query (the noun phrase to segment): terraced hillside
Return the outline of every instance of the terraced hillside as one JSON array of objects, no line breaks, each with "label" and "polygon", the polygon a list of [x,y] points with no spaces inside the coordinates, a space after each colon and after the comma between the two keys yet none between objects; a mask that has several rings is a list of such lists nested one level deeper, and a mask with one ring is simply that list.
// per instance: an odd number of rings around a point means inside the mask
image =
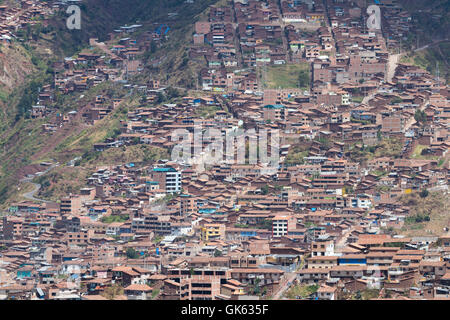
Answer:
[{"label": "terraced hillside", "polygon": [[[180,86],[193,85],[195,81],[195,65],[186,62],[186,46],[189,42],[195,21],[215,0],[198,0],[191,4],[181,0],[153,0],[149,1],[131,0],[89,0],[81,3],[82,21],[81,30],[68,30],[65,25],[67,15],[61,11],[18,34],[19,41],[15,41],[11,48],[0,48],[0,204],[4,207],[21,193],[28,186],[17,182],[27,174],[38,171],[39,163],[43,161],[59,162],[63,164],[72,159],[85,155],[90,157],[95,155],[90,154],[93,145],[116,133],[119,129],[120,121],[127,113],[120,107],[107,117],[93,126],[86,126],[79,118],[84,109],[97,95],[107,93],[117,98],[122,98],[129,109],[138,104],[139,95],[129,93],[120,86],[109,81],[86,91],[81,95],[67,95],[59,96],[59,108],[77,111],[78,115],[70,124],[50,137],[42,132],[42,126],[52,118],[30,119],[30,108],[35,102],[40,89],[47,84],[52,84],[54,71],[52,64],[74,55],[89,46],[89,38],[98,38],[100,42],[107,40],[109,34],[122,25],[141,24],[143,31],[152,31],[162,24],[170,24],[171,30],[168,41],[145,57],[144,64],[145,72],[137,77],[143,82],[155,75],[165,74],[167,83]],[[152,60],[164,57],[163,63],[157,68],[150,67]],[[15,62],[9,65],[2,63],[4,59]],[[146,157],[153,152],[149,151],[141,153]]]}]

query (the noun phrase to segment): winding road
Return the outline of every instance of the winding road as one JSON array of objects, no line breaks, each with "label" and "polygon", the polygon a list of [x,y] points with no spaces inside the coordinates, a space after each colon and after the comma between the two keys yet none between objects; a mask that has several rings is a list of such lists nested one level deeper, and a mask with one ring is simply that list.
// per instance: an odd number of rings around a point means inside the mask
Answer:
[{"label": "winding road", "polygon": [[[27,183],[31,183],[34,187],[32,191],[22,194],[23,197],[29,200],[40,202],[49,203],[52,201],[50,201],[38,198],[35,197],[36,193],[40,190],[41,186],[40,184],[32,182],[32,180],[36,177],[34,176],[32,177],[27,177],[20,180],[20,182]],[[57,163],[53,164],[42,173],[42,174],[46,174],[47,173],[54,168],[60,165]]]}]

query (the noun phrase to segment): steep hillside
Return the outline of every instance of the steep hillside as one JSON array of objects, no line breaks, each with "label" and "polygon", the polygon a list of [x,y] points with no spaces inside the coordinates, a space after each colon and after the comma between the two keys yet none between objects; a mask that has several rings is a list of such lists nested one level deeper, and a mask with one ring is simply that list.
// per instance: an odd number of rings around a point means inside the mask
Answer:
[{"label": "steep hillside", "polygon": [[81,14],[81,30],[70,30],[66,28],[66,20],[68,16],[64,11],[59,12],[56,16],[42,24],[40,31],[44,31],[50,35],[52,39],[48,43],[54,52],[59,52],[66,55],[70,55],[84,47],[88,46],[89,42],[89,38],[97,38],[101,41],[107,40],[109,33],[123,25],[142,24],[148,30],[154,30],[160,24],[165,23],[171,25],[171,29],[176,31],[182,27],[191,27],[195,21],[195,17],[206,9],[210,5],[215,3],[219,0],[197,0],[192,3],[187,3],[183,0],[129,0],[125,1],[121,0],[88,0],[80,4]]},{"label": "steep hillside", "polygon": [[411,14],[415,28],[414,32],[410,32],[409,36],[416,41],[416,37],[419,37],[419,45],[424,45],[433,41],[448,38],[450,27],[450,2],[446,0],[432,0],[428,1],[418,0],[399,0],[400,4]]},{"label": "steep hillside", "polygon": [[413,28],[409,33],[402,45],[407,51],[403,58],[403,62],[411,63],[425,69],[436,76],[438,66],[440,77],[448,82],[450,79],[449,56],[450,40],[449,42],[450,26],[450,2],[445,0],[432,0],[428,1],[416,0],[399,0],[400,4],[408,11],[412,18]]},{"label": "steep hillside", "polygon": [[413,51],[407,54],[402,58],[402,62],[410,63],[421,67],[436,76],[438,71],[441,78],[446,80],[448,84],[450,80],[450,41],[446,42],[441,42],[418,51]]},{"label": "steep hillside", "polygon": [[[161,46],[146,56],[145,72],[136,78],[143,82],[155,76],[169,75],[161,80],[167,83],[186,87],[193,86],[195,82],[196,66],[186,61],[187,53],[186,47],[190,42],[194,24],[197,19],[216,0],[196,0],[192,5],[182,0],[153,0],[149,1],[137,0],[124,1],[118,0],[89,0],[82,3],[82,30],[68,30],[65,25],[67,15],[62,11],[53,17],[18,34],[19,38],[25,40],[23,45],[16,41],[11,48],[4,48],[4,61],[15,61],[10,66],[2,65],[2,55],[0,55],[0,104],[1,108],[0,141],[0,206],[5,207],[10,203],[19,199],[23,190],[28,190],[29,186],[18,181],[28,174],[40,171],[39,163],[43,161],[59,162],[63,168],[69,160],[83,156],[83,165],[90,166],[89,159],[96,159],[107,164],[111,156],[99,154],[93,151],[93,145],[118,133],[120,126],[120,120],[125,118],[127,110],[138,105],[139,97],[124,90],[122,85],[109,82],[96,86],[83,93],[58,96],[58,108],[66,111],[75,110],[80,113],[69,125],[51,135],[42,133],[42,125],[52,120],[54,116],[30,120],[30,108],[35,103],[39,90],[43,85],[53,83],[53,63],[75,54],[84,48],[89,47],[89,39],[95,37],[102,41],[108,40],[108,34],[124,24],[141,24],[144,31],[153,31],[162,23],[170,25],[169,37]],[[117,109],[104,119],[93,126],[87,126],[81,119],[81,114],[85,107],[99,94],[123,98],[125,107]],[[157,150],[140,150],[132,160],[160,158],[161,153]],[[51,182],[43,191],[41,195],[53,198],[60,193]],[[50,181],[60,181],[66,177],[66,169],[56,169]],[[164,57],[164,62],[156,69],[148,66],[152,60]],[[121,155],[118,149],[114,157],[129,159],[128,153]],[[63,187],[63,192],[77,186],[75,182]],[[50,173],[42,178],[46,180]]]}]

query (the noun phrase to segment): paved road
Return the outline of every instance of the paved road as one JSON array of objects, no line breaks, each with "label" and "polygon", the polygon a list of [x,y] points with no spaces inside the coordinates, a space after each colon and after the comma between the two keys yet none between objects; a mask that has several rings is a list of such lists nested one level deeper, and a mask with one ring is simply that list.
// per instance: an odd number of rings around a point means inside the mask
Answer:
[{"label": "paved road", "polygon": [[[27,199],[30,200],[40,202],[50,203],[51,201],[46,200],[37,198],[36,199],[35,194],[40,190],[41,186],[40,184],[32,182],[33,178],[34,180],[34,175],[33,177],[29,177],[21,179],[20,182],[29,183],[31,183],[34,187],[32,191],[23,194],[22,196]],[[59,166],[59,163],[55,163],[57,164],[53,164],[42,173],[45,174],[57,166]]]},{"label": "paved road", "polygon": [[35,184],[37,183],[30,182],[34,187],[35,188],[31,191],[22,195],[25,198],[29,200],[41,202],[45,202],[48,203],[49,201],[42,199],[40,199],[33,196],[40,190],[41,186],[40,184]]}]

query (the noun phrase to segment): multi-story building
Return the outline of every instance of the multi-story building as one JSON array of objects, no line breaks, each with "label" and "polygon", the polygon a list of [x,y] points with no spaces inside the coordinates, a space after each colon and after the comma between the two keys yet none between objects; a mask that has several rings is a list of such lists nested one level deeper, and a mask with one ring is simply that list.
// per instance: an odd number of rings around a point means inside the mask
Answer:
[{"label": "multi-story building", "polygon": [[225,225],[223,224],[213,223],[215,224],[205,224],[201,229],[201,239],[207,241],[209,241],[217,239],[224,239],[225,237]]},{"label": "multi-story building", "polygon": [[318,240],[312,242],[311,245],[311,255],[312,257],[323,256],[330,256],[334,255],[334,241],[332,240],[322,240],[318,239]]},{"label": "multi-story building", "polygon": [[159,182],[160,188],[167,193],[176,193],[181,192],[181,172],[171,167],[157,167],[152,170],[152,179]]},{"label": "multi-story building", "polygon": [[274,237],[278,237],[285,236],[287,235],[289,230],[291,230],[295,229],[296,225],[295,219],[293,217],[281,215],[277,216],[272,219],[272,236]]}]

